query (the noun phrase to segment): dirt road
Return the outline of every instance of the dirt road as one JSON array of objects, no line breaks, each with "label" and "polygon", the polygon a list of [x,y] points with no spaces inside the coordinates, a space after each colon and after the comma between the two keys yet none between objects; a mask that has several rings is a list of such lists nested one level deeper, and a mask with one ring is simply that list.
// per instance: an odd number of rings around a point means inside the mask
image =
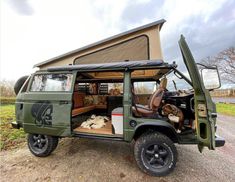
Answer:
[{"label": "dirt road", "polygon": [[46,158],[38,158],[33,156],[25,146],[17,150],[7,151],[0,152],[1,160],[0,168],[1,172],[1,182],[6,181],[54,181],[58,182],[73,181],[90,181],[94,182],[99,181],[130,181],[158,181],[163,182],[170,181],[214,181],[212,182],[219,181],[235,181],[235,117],[224,116],[220,115],[218,118],[218,134],[222,136],[226,139],[226,144],[225,146],[214,151],[205,150],[202,154],[199,153],[196,146],[177,146],[179,157],[176,168],[173,173],[166,177],[157,178],[149,176],[141,172],[136,165],[132,154],[133,152],[129,144],[118,142],[110,142],[97,140],[79,139],[64,139],[60,141],[58,148],[54,151],[52,155]]}]

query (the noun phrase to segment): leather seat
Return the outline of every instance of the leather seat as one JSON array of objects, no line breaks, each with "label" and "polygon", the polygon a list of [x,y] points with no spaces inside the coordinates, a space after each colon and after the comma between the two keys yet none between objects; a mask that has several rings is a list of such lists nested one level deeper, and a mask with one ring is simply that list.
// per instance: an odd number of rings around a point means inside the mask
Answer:
[{"label": "leather seat", "polygon": [[167,84],[167,80],[166,78],[162,78],[158,89],[154,92],[150,98],[147,106],[142,105],[134,103],[134,107],[133,105],[132,109],[135,115],[141,117],[141,116],[145,117],[149,117],[153,116],[157,114],[157,111],[161,104],[162,98],[166,89]]}]

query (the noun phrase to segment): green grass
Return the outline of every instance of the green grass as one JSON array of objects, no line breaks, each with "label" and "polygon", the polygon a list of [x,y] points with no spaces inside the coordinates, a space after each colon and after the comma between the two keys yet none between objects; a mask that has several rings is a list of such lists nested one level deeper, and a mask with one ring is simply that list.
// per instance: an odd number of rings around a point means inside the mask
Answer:
[{"label": "green grass", "polygon": [[218,103],[216,104],[217,112],[219,113],[232,116],[235,116],[235,104],[228,104],[222,103]]},{"label": "green grass", "polygon": [[1,105],[0,108],[0,131],[1,129],[0,138],[0,148],[1,150],[5,150],[11,148],[16,148],[16,147],[24,142],[25,142],[25,136],[26,136],[23,130],[24,129],[13,129],[10,122],[15,121],[15,105]]},{"label": "green grass", "polygon": [[15,103],[15,99],[17,98],[14,97],[0,97],[0,100],[1,104],[5,104],[3,105],[8,104],[14,104]]}]

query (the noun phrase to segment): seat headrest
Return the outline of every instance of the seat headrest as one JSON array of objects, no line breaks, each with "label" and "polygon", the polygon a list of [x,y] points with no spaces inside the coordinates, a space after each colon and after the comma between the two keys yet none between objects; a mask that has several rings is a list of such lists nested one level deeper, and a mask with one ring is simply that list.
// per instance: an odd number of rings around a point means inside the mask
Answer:
[{"label": "seat headrest", "polygon": [[160,88],[166,89],[167,85],[167,78],[165,77],[161,79],[160,84]]}]

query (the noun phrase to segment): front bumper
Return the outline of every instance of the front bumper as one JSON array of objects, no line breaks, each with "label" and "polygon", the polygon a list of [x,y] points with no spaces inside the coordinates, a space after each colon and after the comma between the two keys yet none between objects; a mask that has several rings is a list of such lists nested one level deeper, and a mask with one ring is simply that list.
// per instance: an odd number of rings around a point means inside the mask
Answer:
[{"label": "front bumper", "polygon": [[215,137],[215,146],[217,147],[221,147],[225,145],[225,141],[224,138],[221,137],[217,135]]},{"label": "front bumper", "polygon": [[12,127],[16,129],[19,129],[21,127],[18,123],[14,121],[15,122],[11,122]]}]

